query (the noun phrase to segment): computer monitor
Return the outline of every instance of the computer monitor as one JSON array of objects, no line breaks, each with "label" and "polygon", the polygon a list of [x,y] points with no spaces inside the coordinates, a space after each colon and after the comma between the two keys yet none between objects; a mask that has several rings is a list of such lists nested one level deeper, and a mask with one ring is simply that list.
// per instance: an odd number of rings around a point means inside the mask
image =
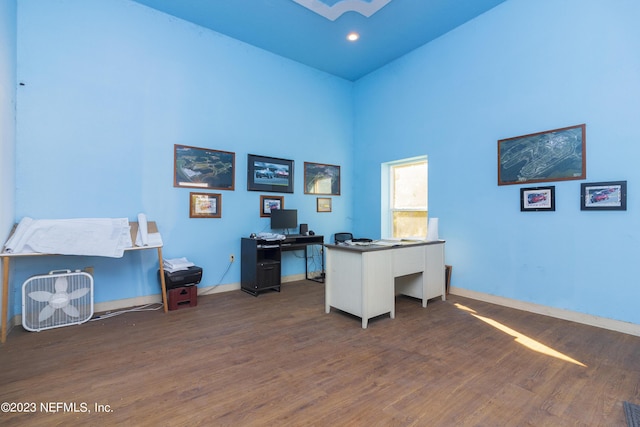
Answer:
[{"label": "computer monitor", "polygon": [[280,230],[296,229],[298,225],[297,220],[297,209],[272,209],[270,213],[271,217],[271,230]]}]

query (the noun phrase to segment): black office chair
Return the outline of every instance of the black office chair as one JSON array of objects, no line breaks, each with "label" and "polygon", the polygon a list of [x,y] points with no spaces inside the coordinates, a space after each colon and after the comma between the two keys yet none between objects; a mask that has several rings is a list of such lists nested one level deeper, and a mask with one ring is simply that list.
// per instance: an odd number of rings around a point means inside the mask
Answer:
[{"label": "black office chair", "polygon": [[337,244],[341,244],[348,240],[352,240],[353,238],[353,234],[351,233],[345,232],[341,232],[339,233],[335,233],[334,238],[334,243]]}]

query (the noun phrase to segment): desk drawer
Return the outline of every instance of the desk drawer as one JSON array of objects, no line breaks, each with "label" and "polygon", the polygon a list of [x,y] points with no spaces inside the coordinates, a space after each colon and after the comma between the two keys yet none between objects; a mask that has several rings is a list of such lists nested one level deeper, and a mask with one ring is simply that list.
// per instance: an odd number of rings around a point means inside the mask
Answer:
[{"label": "desk drawer", "polygon": [[424,246],[417,247],[402,247],[392,251],[393,253],[393,265],[394,277],[397,277],[409,274],[421,272],[425,271],[425,257]]}]

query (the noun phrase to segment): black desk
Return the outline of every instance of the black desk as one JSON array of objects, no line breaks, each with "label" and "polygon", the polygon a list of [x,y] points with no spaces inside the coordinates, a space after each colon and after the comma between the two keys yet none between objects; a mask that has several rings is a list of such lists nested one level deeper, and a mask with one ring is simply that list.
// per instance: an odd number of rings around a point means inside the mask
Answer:
[{"label": "black desk", "polygon": [[310,247],[317,246],[323,247],[324,241],[323,236],[289,235],[284,240],[274,241],[250,238],[242,238],[241,247],[241,290],[256,296],[261,291],[272,289],[279,291],[281,284],[281,267],[282,251],[305,250],[305,279],[324,283],[324,253],[321,254],[321,277],[309,277],[308,260],[308,251]]}]

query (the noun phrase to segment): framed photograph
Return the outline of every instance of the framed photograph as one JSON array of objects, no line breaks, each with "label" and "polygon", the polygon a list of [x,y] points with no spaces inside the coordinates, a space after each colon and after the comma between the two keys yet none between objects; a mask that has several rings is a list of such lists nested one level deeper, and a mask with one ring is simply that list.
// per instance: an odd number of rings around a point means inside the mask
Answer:
[{"label": "framed photograph", "polygon": [[317,212],[331,212],[332,210],[332,200],[333,199],[329,198],[318,197],[317,200]]},{"label": "framed photograph", "polygon": [[626,210],[627,200],[627,181],[615,181],[611,182],[581,183],[581,210]]},{"label": "framed photograph", "polygon": [[288,193],[293,193],[294,161],[276,158],[248,154],[248,168],[247,189],[250,191],[259,191]]},{"label": "framed photograph", "polygon": [[304,165],[304,193],[307,194],[332,195],[340,195],[340,166],[305,162]]},{"label": "framed photograph", "polygon": [[260,217],[270,217],[272,210],[280,209],[284,209],[284,196],[272,196],[260,195]]},{"label": "framed photograph", "polygon": [[190,192],[190,218],[221,218],[221,194],[202,193]]},{"label": "framed photograph", "polygon": [[192,187],[204,189],[234,190],[235,160],[235,153],[223,151],[180,145],[174,145],[174,187]]},{"label": "framed photograph", "polygon": [[547,187],[520,188],[521,211],[555,211],[555,186],[551,186]]},{"label": "framed photograph", "polygon": [[498,141],[498,185],[504,185],[556,181],[586,179],[586,124],[575,126],[541,132]]}]

